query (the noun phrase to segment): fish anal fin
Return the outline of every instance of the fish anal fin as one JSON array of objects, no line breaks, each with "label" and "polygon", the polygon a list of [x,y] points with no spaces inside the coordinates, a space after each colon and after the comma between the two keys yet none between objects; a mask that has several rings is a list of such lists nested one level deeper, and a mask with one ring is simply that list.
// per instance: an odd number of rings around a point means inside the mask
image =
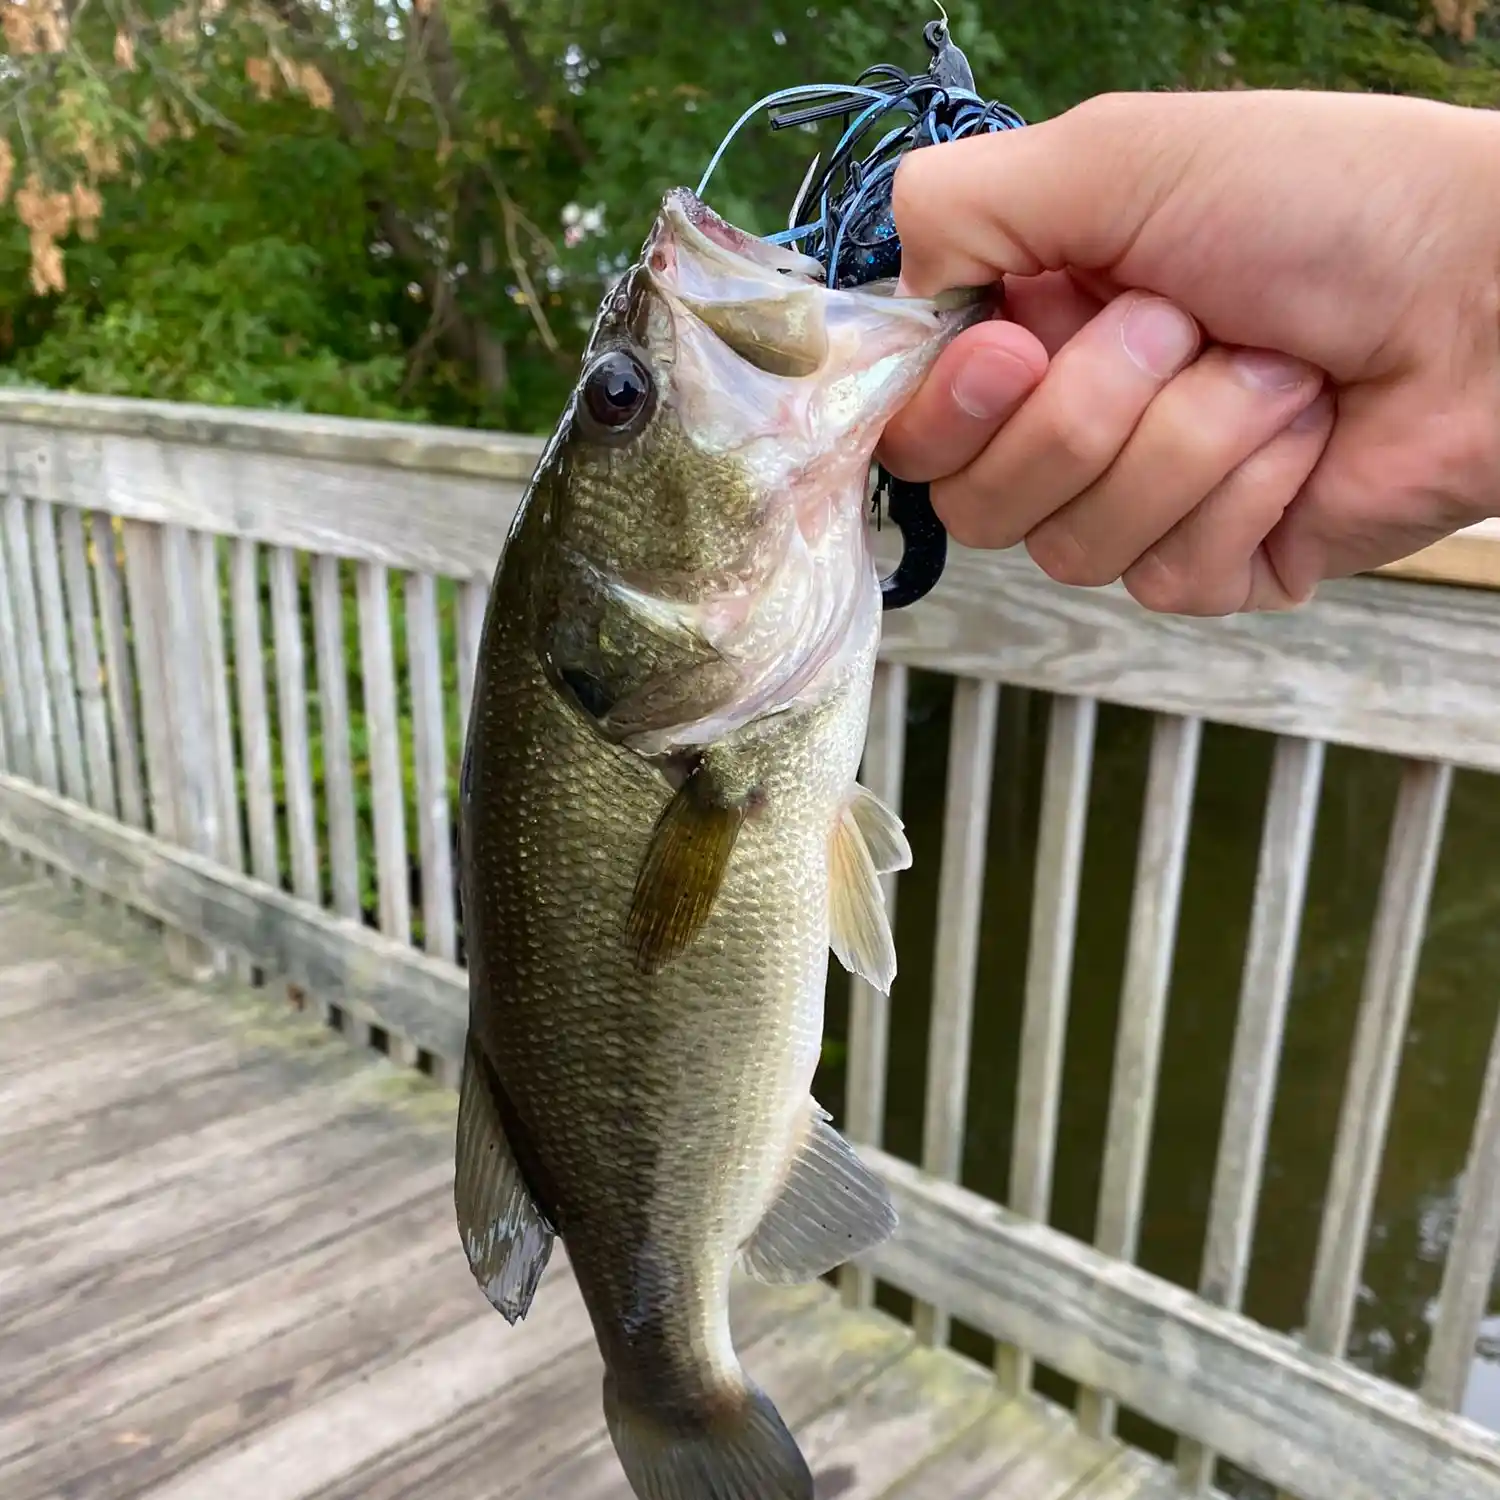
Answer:
[{"label": "fish anal fin", "polygon": [[503,1128],[497,1081],[471,1037],[465,1052],[457,1119],[454,1198],[460,1236],[473,1275],[488,1301],[513,1325],[527,1315],[557,1236],[537,1206]]},{"label": "fish anal fin", "polygon": [[885,803],[866,787],[856,784],[848,808],[864,841],[877,874],[886,874],[910,868],[914,858],[901,820]]},{"label": "fish anal fin", "polygon": [[753,803],[752,794],[720,788],[706,764],[700,764],[677,789],[655,826],[639,870],[627,923],[628,935],[635,948],[637,964],[644,973],[656,973],[688,947],[708,920],[742,827]]},{"label": "fish anal fin", "polygon": [[829,944],[844,969],[887,994],[896,974],[896,957],[893,937],[876,866],[852,805],[845,805],[836,821],[829,843]]},{"label": "fish anal fin", "polygon": [[807,1283],[887,1240],[897,1227],[897,1215],[888,1190],[830,1122],[830,1117],[811,1099],[806,1134],[780,1190],[740,1254],[745,1269],[758,1280],[771,1284]]},{"label": "fish anal fin", "polygon": [[603,1401],[608,1431],[632,1492],[642,1500],[815,1500],[814,1478],[798,1444],[770,1399],[751,1383],[719,1393],[711,1408],[700,1413],[653,1411],[624,1400],[612,1375],[605,1373]]}]

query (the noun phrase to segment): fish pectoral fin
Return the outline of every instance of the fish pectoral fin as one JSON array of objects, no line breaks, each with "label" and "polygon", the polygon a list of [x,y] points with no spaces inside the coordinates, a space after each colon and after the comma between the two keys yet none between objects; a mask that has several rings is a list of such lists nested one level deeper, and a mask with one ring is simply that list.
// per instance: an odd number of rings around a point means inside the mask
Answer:
[{"label": "fish pectoral fin", "polygon": [[628,934],[636,949],[638,965],[644,973],[654,973],[687,948],[709,917],[741,829],[753,801],[753,789],[730,785],[706,759],[686,778],[660,816],[639,869],[628,919]]},{"label": "fish pectoral fin", "polygon": [[[829,940],[832,951],[848,972],[863,979],[883,993],[888,993],[897,970],[894,940],[880,885],[878,866],[860,824],[861,815],[850,802],[841,811],[829,841]],[[888,859],[894,851],[887,829],[882,829],[882,851]]]},{"label": "fish pectoral fin", "polygon": [[912,850],[905,834],[903,821],[867,787],[857,784],[849,804],[849,810],[864,841],[877,874],[885,874],[910,868],[913,861]]},{"label": "fish pectoral fin", "polygon": [[612,1374],[606,1371],[603,1384],[603,1404],[608,1432],[632,1492],[642,1500],[815,1500],[814,1478],[797,1442],[771,1400],[754,1384],[716,1391],[713,1406],[699,1413],[688,1410],[654,1411],[625,1400]]},{"label": "fish pectoral fin", "polygon": [[859,1157],[852,1146],[830,1123],[830,1116],[811,1099],[807,1133],[782,1186],[750,1240],[742,1247],[741,1260],[747,1272],[770,1285],[809,1282],[887,1240],[897,1227],[897,1215],[886,1186]]},{"label": "fish pectoral fin", "polygon": [[498,1084],[472,1037],[466,1046],[457,1119],[454,1198],[461,1240],[472,1272],[488,1301],[513,1325],[527,1315],[553,1247],[556,1232],[539,1211],[505,1134],[496,1089]]}]

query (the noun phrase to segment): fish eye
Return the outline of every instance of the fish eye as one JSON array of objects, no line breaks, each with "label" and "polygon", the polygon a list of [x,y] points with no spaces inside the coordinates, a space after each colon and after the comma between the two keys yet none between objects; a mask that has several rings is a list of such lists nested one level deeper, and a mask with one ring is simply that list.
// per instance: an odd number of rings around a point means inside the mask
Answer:
[{"label": "fish eye", "polygon": [[623,435],[632,430],[651,403],[654,387],[650,374],[635,356],[624,350],[616,350],[605,354],[595,362],[585,377],[582,394],[584,406],[593,422],[607,434]]}]

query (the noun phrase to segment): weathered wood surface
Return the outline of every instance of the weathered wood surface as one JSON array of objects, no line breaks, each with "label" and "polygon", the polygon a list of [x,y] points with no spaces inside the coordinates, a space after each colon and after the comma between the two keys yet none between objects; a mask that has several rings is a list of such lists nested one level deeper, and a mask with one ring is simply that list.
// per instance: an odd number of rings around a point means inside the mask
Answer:
[{"label": "weathered wood surface", "polygon": [[[10,891],[0,864],[0,1493],[12,1500],[88,1495],[93,1500],[498,1500],[631,1500],[602,1423],[599,1358],[564,1255],[554,1256],[531,1317],[511,1330],[484,1304],[463,1262],[451,1223],[452,1093],[342,1041],[262,990],[186,988],[170,976],[146,935],[80,923],[81,906],[41,880]],[[918,1344],[910,1330],[880,1312],[846,1310],[828,1285],[773,1290],[738,1281],[732,1318],[747,1368],[780,1405],[805,1449],[825,1499],[1127,1500],[1144,1492],[1160,1470],[1120,1444],[1089,1441],[1036,1400],[1004,1398],[982,1366]]]},{"label": "weathered wood surface", "polygon": [[[887,616],[883,652],[893,662],[1130,706],[1500,770],[1500,655],[1493,651],[1495,600],[1482,591],[1369,577],[1331,583],[1303,610],[1216,620],[1159,617],[1140,610],[1119,586],[1083,591],[1054,584],[1022,552],[978,553],[955,546],[942,586],[919,608]],[[50,453],[53,500],[148,521],[253,538],[260,542],[477,582],[492,572],[542,443],[530,437],[93,398],[0,393],[0,447],[15,472],[30,473],[39,453]]]},{"label": "weathered wood surface", "polygon": [[1474,524],[1408,557],[1377,570],[1390,576],[1425,582],[1449,583],[1481,588],[1500,589],[1500,519],[1490,518]]},{"label": "weathered wood surface", "polygon": [[1493,1432],[1431,1406],[1413,1393],[1300,1347],[1295,1341],[1031,1220],[1023,1218],[963,1188],[926,1177],[914,1166],[871,1147],[862,1154],[890,1184],[903,1230],[869,1258],[876,1273],[920,1298],[941,1300],[953,1315],[1090,1388],[1101,1390],[1168,1429],[1194,1434],[1203,1448],[1230,1459],[1295,1496],[1328,1500],[1500,1500],[1500,1441]]}]

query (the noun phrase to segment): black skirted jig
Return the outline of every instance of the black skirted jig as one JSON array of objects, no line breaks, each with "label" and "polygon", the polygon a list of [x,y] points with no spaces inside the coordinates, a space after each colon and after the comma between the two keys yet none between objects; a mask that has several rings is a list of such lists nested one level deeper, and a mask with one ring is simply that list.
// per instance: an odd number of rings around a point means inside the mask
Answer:
[{"label": "black skirted jig", "polygon": [[[1011,108],[979,97],[968,58],[952,40],[945,16],[924,26],[923,38],[931,57],[927,71],[912,75],[889,63],[871,66],[851,85],[810,85],[785,89],[761,99],[742,114],[713,155],[697,189],[700,198],[730,142],[750,119],[765,110],[774,131],[842,117],[843,132],[825,163],[816,155],[808,166],[783,231],[767,237],[772,242],[791,245],[823,264],[831,287],[851,287],[899,276],[902,251],[892,212],[892,185],[898,164],[907,151],[944,141],[1023,126],[1025,121]],[[947,533],[932,507],[928,484],[900,480],[879,465],[872,503],[878,526],[882,507],[902,537],[902,555],[894,571],[880,582],[884,610],[903,608],[925,596],[938,583],[947,558]],[[873,132],[885,131],[870,145]]]}]

